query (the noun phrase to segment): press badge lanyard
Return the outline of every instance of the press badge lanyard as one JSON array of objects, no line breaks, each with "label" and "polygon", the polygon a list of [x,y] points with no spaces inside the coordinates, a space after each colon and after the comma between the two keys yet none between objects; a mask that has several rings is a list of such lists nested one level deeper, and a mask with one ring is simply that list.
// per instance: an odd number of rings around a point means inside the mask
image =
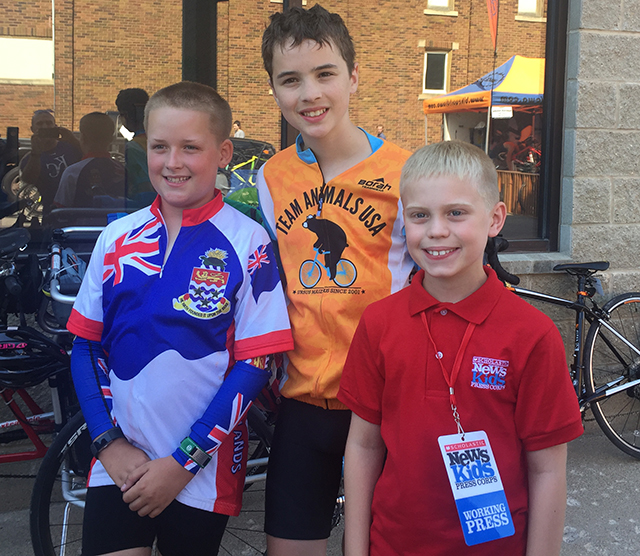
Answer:
[{"label": "press badge lanyard", "polygon": [[454,386],[456,382],[460,369],[463,357],[476,326],[474,323],[469,322],[456,355],[450,376],[448,375],[442,362],[443,355],[438,349],[430,332],[425,312],[421,312],[421,317],[429,339],[434,349],[435,356],[440,366],[445,381],[449,387],[450,402],[454,420],[457,426],[458,433],[464,442],[465,434],[460,421],[460,417],[458,412]]},{"label": "press badge lanyard", "polygon": [[474,431],[467,433],[462,429],[454,388],[461,366],[463,357],[476,326],[473,322],[468,324],[455,358],[451,373],[447,374],[442,361],[443,354],[438,350],[429,328],[425,312],[421,312],[421,317],[445,380],[449,388],[450,403],[457,430],[455,434],[440,436],[438,442],[445,466],[459,517],[465,543],[470,546],[512,536],[515,530],[500,476],[489,440],[485,431]]}]

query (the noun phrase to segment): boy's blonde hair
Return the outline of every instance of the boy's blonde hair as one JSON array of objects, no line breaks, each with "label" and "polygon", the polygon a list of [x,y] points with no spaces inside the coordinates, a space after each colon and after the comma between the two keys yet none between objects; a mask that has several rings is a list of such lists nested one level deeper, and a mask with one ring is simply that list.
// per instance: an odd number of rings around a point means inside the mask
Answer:
[{"label": "boy's blonde hair", "polygon": [[198,111],[209,114],[211,131],[221,143],[229,137],[232,125],[232,112],[228,103],[212,88],[206,85],[188,81],[184,81],[166,87],[153,94],[145,106],[144,115],[144,127],[147,132],[150,112],[157,108],[168,107]]},{"label": "boy's blonde hair", "polygon": [[500,201],[497,172],[493,161],[480,149],[472,144],[461,141],[455,140],[428,145],[418,150],[408,159],[403,168],[400,180],[400,190],[401,194],[405,185],[423,179],[445,176],[453,176],[461,180],[468,180],[474,183],[490,210]]}]

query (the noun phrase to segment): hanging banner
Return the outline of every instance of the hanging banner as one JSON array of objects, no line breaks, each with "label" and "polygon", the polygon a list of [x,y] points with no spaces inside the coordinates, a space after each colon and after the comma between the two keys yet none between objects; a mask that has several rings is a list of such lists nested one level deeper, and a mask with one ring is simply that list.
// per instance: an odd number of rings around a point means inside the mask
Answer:
[{"label": "hanging banner", "polygon": [[494,51],[496,50],[497,40],[498,11],[499,7],[499,0],[487,0],[487,4],[491,34],[493,43]]}]

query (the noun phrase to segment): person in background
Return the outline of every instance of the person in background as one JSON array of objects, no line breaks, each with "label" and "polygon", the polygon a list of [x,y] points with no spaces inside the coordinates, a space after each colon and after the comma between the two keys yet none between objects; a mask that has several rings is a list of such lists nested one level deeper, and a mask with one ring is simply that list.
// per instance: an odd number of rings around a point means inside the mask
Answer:
[{"label": "person in background", "polygon": [[245,137],[245,133],[241,128],[241,123],[239,120],[235,120],[233,124],[234,137],[237,138],[243,138]]},{"label": "person in background", "polygon": [[142,207],[151,203],[155,195],[148,173],[147,154],[147,137],[144,127],[144,112],[145,106],[150,97],[145,90],[138,88],[129,88],[120,91],[115,102],[125,127],[134,134],[133,139],[125,144],[126,197]]},{"label": "person in background", "polygon": [[112,159],[109,149],[114,137],[115,125],[112,119],[108,115],[98,112],[93,112],[82,117],[79,124],[80,132],[80,142],[84,155],[82,160],[68,167],[63,174],[54,201],[55,205],[61,207],[111,207],[124,208],[125,184],[125,167],[119,162]]},{"label": "person in background", "polygon": [[48,213],[53,207],[53,203],[62,175],[67,167],[79,161],[82,157],[81,145],[70,130],[56,125],[55,118],[51,110],[36,110],[33,115],[31,129],[33,133],[31,140],[31,151],[20,161],[20,178],[22,182],[33,185],[37,188],[41,196],[44,213]]},{"label": "person in background", "polygon": [[378,125],[377,128],[376,132],[376,136],[382,139],[385,139],[386,141],[386,136],[384,132],[384,128],[383,125]]}]

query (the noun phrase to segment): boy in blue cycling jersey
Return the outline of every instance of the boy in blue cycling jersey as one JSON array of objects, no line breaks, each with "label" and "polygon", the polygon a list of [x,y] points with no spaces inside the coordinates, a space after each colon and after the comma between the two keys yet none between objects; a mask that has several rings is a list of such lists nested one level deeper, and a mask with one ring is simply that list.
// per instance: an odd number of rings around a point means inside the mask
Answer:
[{"label": "boy in blue cycling jersey", "polygon": [[283,294],[270,241],[261,227],[225,203],[215,187],[216,171],[230,162],[233,148],[228,138],[232,120],[229,104],[208,86],[183,81],[154,93],[145,108],[145,127],[148,139],[149,176],[158,196],[151,206],[109,224],[98,240],[67,327],[77,335],[72,356],[72,374],[93,442],[94,462],[88,482],[83,535],[83,555],[114,554],[149,556],[154,540],[163,556],[216,554],[229,515],[239,514],[248,445],[244,417],[251,402],[270,377],[264,357],[293,347]]}]

